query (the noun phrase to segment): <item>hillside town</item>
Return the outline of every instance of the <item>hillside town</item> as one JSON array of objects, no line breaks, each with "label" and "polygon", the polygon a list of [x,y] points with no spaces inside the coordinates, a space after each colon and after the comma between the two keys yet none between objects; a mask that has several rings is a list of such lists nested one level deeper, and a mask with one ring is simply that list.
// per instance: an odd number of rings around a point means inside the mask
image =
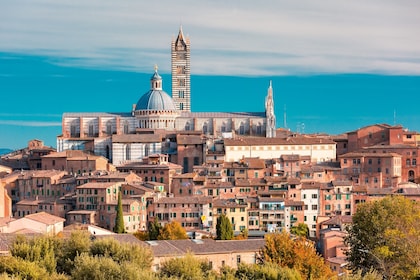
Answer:
[{"label": "hillside town", "polygon": [[[344,237],[359,204],[389,196],[403,196],[420,202],[420,167],[417,163],[420,159],[420,133],[406,129],[402,125],[374,124],[337,135],[297,133],[285,128],[277,128],[274,112],[273,84],[269,81],[265,100],[254,100],[265,106],[262,112],[192,112],[190,82],[190,42],[181,29],[171,45],[172,79],[172,96],[164,92],[161,77],[156,66],[150,80],[150,89],[125,113],[64,113],[62,119],[62,133],[57,136],[57,147],[47,147],[41,139],[34,139],[28,142],[28,146],[1,156],[0,167],[0,254],[7,254],[9,241],[15,234],[56,234],[84,227],[93,235],[113,235],[117,213],[118,193],[122,195],[124,228],[127,233],[145,232],[154,220],[163,225],[176,221],[186,230],[190,239],[181,241],[146,241],[154,254],[153,269],[158,270],[161,263],[169,256],[186,254],[188,250],[207,257],[215,268],[227,265],[235,267],[241,262],[254,263],[267,233],[288,231],[300,224],[306,224],[309,230],[309,237],[334,272],[344,273],[346,264]],[[218,242],[212,239],[216,234],[216,220],[223,214],[229,217],[235,236],[247,231],[247,240]]]}]

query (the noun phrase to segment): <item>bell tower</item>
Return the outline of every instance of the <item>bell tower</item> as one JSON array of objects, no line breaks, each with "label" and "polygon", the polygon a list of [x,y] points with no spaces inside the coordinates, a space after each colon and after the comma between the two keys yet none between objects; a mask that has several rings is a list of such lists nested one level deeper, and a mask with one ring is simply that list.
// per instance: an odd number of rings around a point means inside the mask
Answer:
[{"label": "bell tower", "polygon": [[268,138],[272,138],[276,137],[276,120],[274,110],[274,101],[273,94],[272,83],[270,80],[270,82],[267,95],[265,104],[266,118],[266,123],[267,121],[266,128],[266,137]]},{"label": "bell tower", "polygon": [[174,40],[172,40],[171,47],[171,60],[172,82],[172,98],[175,104],[177,110],[190,112],[191,110],[190,80],[190,42],[189,38],[185,38],[181,26],[177,38]]}]

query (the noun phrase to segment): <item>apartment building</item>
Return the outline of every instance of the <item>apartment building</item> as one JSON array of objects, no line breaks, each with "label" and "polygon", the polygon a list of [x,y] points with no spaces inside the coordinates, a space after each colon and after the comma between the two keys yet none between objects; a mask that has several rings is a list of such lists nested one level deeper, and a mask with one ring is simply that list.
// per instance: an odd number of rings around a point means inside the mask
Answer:
[{"label": "apartment building", "polygon": [[82,151],[76,150],[68,150],[61,152],[53,152],[48,154],[41,157],[41,164],[43,170],[62,170],[66,171],[71,174],[75,174],[79,175],[91,173],[97,170],[111,171],[115,171],[115,167],[110,164],[109,163],[107,158],[86,153]]},{"label": "apartment building", "polygon": [[356,185],[361,185],[363,184],[369,187],[379,188],[396,187],[401,181],[402,163],[400,154],[392,153],[372,153],[352,152],[339,156],[339,158],[343,174]]},{"label": "apartment building", "polygon": [[175,221],[180,223],[187,231],[208,230],[213,226],[213,219],[212,200],[210,197],[188,196],[177,197],[169,196],[170,197],[165,196],[154,200],[153,203],[149,209],[149,216],[152,218],[157,217],[160,224],[164,226],[166,224]]}]

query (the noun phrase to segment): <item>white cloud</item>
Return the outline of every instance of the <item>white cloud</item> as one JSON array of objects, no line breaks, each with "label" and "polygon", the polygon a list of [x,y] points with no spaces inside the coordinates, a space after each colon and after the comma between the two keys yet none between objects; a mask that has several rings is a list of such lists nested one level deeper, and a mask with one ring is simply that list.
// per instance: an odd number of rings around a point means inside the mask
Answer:
[{"label": "white cloud", "polygon": [[192,50],[192,67],[194,74],[266,75],[278,75],[306,73],[375,73],[420,75],[420,16],[420,2],[416,0],[393,1],[389,0],[354,1],[336,0],[315,1],[271,0],[260,2],[252,0],[230,1],[194,1],[190,0],[166,1],[88,1],[18,0],[4,2],[0,11],[0,51],[29,53],[63,57],[60,63],[92,67],[108,67],[150,72],[154,64],[158,64],[162,72],[170,72],[170,41],[177,33],[179,25],[183,26],[185,35],[190,34]]}]

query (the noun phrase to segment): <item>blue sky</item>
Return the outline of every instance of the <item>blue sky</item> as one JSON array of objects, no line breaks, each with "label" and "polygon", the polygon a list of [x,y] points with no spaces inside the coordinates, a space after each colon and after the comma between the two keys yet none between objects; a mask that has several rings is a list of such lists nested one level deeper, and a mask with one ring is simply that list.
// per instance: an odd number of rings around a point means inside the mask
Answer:
[{"label": "blue sky", "polygon": [[[222,90],[208,92],[211,84],[219,83],[231,96],[251,88],[264,97],[270,79],[274,80],[275,98],[283,97],[277,103],[277,124],[282,127],[282,106],[286,106],[292,130],[304,121],[308,131],[327,130],[310,121],[323,118],[321,111],[327,111],[347,103],[358,106],[350,97],[349,88],[357,88],[355,99],[370,93],[369,103],[381,102],[386,111],[381,119],[376,118],[377,112],[365,116],[366,122],[354,124],[354,129],[369,122],[394,122],[393,111],[410,128],[420,130],[417,108],[404,109],[403,104],[411,106],[419,102],[420,50],[420,2],[416,0],[390,1],[386,0],[356,1],[332,0],[322,1],[304,0],[300,1],[278,0],[260,2],[251,0],[233,1],[106,1],[0,0],[0,89],[3,102],[0,113],[0,147],[22,148],[30,138],[46,138],[47,144],[55,146],[54,137],[60,133],[60,117],[63,112],[97,110],[128,111],[142,93],[148,90],[148,80],[139,74],[151,74],[156,63],[162,75],[170,73],[170,42],[182,24],[184,34],[191,38],[192,72],[197,82],[192,85],[197,94],[226,95]],[[315,93],[329,104],[316,103],[318,110],[297,114],[298,107],[292,97],[300,96],[309,103]],[[101,101],[100,95],[120,94],[123,89],[128,102]],[[263,108],[249,106],[251,102],[240,104],[246,110],[263,110]],[[201,97],[196,99],[196,110],[205,110]],[[346,91],[346,99],[332,100],[342,91]],[[164,82],[164,88],[170,93],[169,76]],[[348,109],[356,114],[352,118],[361,119],[357,115],[360,110]],[[79,105],[84,98],[92,106]],[[233,80],[225,78],[231,76],[245,78]],[[397,98],[385,96],[397,93]],[[343,131],[351,128],[342,126]],[[239,82],[247,86],[239,87]]]}]

